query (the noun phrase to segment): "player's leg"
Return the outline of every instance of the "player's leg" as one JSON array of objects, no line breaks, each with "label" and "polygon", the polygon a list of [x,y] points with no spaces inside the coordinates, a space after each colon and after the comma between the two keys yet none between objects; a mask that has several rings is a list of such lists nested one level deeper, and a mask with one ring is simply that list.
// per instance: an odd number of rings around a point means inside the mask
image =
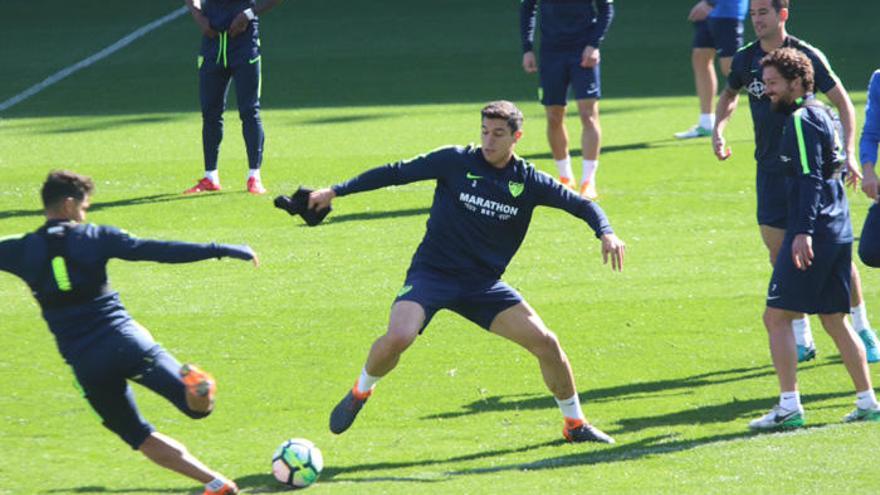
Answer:
[{"label": "player's leg", "polygon": [[[107,428],[115,433],[134,449],[139,451],[156,464],[206,484],[206,494],[223,494],[238,493],[235,485],[220,474],[209,469],[188,452],[184,446],[160,434],[140,415],[131,389],[116,368],[126,367],[133,354],[138,354],[140,350],[136,342],[133,346],[129,339],[116,339],[113,344],[103,346],[113,352],[92,348],[73,368],[84,395]],[[112,356],[118,363],[108,362],[107,356]]]},{"label": "player's leg", "polygon": [[540,58],[539,71],[540,82],[539,99],[545,109],[547,124],[547,137],[551,152],[558,171],[560,182],[574,190],[574,181],[569,150],[569,139],[567,129],[564,122],[567,102],[568,76],[566,69],[566,54],[555,52],[546,52],[542,50]]},{"label": "player's leg", "polygon": [[570,363],[555,334],[549,330],[539,316],[524,300],[496,314],[489,327],[490,332],[519,344],[537,358],[545,384],[554,396],[563,414],[565,423],[563,434],[570,441],[593,441],[613,444],[613,439],[587,422],[582,411]]},{"label": "player's leg", "polygon": [[186,194],[220,190],[220,184],[218,166],[219,147],[223,137],[223,114],[226,104],[226,97],[231,75],[228,69],[212,60],[204,59],[199,69],[199,90],[202,119],[202,138],[205,176],[193,187],[185,191]]},{"label": "player's leg", "polygon": [[733,56],[727,57],[718,57],[719,66],[721,73],[724,78],[728,77],[731,71]]},{"label": "player's leg", "polygon": [[880,204],[875,203],[870,208],[867,215],[861,232],[858,251],[858,255],[864,264],[870,267],[876,268],[880,268]]},{"label": "player's leg", "polygon": [[[762,239],[768,250],[771,265],[775,266],[777,259],[780,255],[789,256],[782,248],[787,220],[787,180],[785,176],[768,174],[758,170],[756,177],[757,207],[757,218]],[[816,352],[815,344],[810,326],[810,320],[807,315],[803,314],[792,320],[792,331],[797,342],[798,362],[805,362],[815,358]]]},{"label": "player's leg", "polygon": [[349,428],[371,394],[376,383],[396,367],[402,354],[414,341],[426,324],[426,311],[422,305],[412,300],[398,300],[392,307],[388,328],[385,334],[378,338],[371,347],[364,367],[360,376],[352,388],[333,410],[330,419],[330,430],[339,435]]},{"label": "player's leg", "polygon": [[850,315],[853,328],[864,344],[867,362],[872,363],[880,361],[880,345],[875,332],[871,327],[867,317],[867,313],[864,300],[860,274],[854,261],[851,265],[851,288]]},{"label": "player's leg", "polygon": [[145,355],[144,363],[132,376],[133,380],[164,397],[186,415],[194,419],[201,419],[211,414],[215,405],[216,382],[210,374],[191,364],[182,365],[169,353],[159,345],[154,345]]},{"label": "player's leg", "polygon": [[695,85],[700,107],[700,115],[697,124],[687,130],[673,134],[677,139],[687,139],[707,136],[711,135],[712,128],[714,124],[713,99],[717,91],[717,77],[715,71],[714,60],[716,53],[715,42],[710,31],[708,21],[694,22],[694,34],[692,45],[691,62]]},{"label": "player's leg", "polygon": [[[795,312],[767,306],[763,318],[768,334],[772,361],[777,375],[780,391],[780,399],[778,404],[772,408],[769,413],[749,423],[749,427],[756,430],[773,430],[783,428],[793,428],[803,426],[804,422],[804,416],[797,384],[796,373],[798,360],[795,342],[791,329],[791,321],[799,315]],[[768,299],[775,297],[772,282]]]},{"label": "player's leg", "polygon": [[261,58],[258,53],[246,60],[240,60],[234,68],[233,76],[235,80],[239,114],[242,124],[242,130],[249,162],[249,173],[247,183],[247,190],[253,194],[264,194],[266,191],[262,184],[260,172],[262,162],[265,137],[260,111],[260,102],[262,81],[261,66]]},{"label": "player's leg", "polygon": [[582,176],[579,191],[581,195],[589,199],[596,199],[598,195],[596,188],[596,175],[599,164],[599,156],[601,144],[601,128],[599,118],[599,99],[594,99],[577,100],[578,108],[582,126],[582,133],[581,138],[583,159],[582,160]]}]

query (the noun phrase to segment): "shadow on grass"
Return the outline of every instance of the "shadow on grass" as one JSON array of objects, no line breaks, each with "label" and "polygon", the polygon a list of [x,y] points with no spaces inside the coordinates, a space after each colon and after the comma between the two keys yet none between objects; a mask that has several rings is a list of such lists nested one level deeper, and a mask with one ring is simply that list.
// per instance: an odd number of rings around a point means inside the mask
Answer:
[{"label": "shadow on grass", "polygon": [[[334,216],[331,212],[324,224],[332,224],[349,222],[354,221],[379,220],[379,219],[396,218],[427,215],[430,211],[430,207],[423,207],[419,208],[414,208],[399,210],[377,211],[371,211],[345,214]],[[305,228],[309,227],[307,224],[303,223],[301,219],[294,219],[300,227]]]},{"label": "shadow on grass", "polygon": [[[192,200],[197,198],[212,197],[219,195],[230,194],[239,194],[244,192],[239,191],[237,192],[216,192],[209,195],[204,194],[190,195],[184,195],[179,193],[171,194],[159,194],[102,202],[93,202],[88,210],[94,212],[110,208],[134,206],[160,203],[184,200]],[[14,210],[4,210],[0,211],[0,220],[10,218],[35,216],[36,217],[42,217],[45,212],[41,209],[18,209]]]},{"label": "shadow on grass", "polygon": [[[45,491],[42,493],[65,493],[88,494],[100,494],[104,493],[111,494],[120,494],[155,493],[180,493],[180,489],[160,488],[109,488],[102,486],[80,486],[82,487],[64,488],[57,488]],[[190,491],[186,493],[195,493],[195,491]]]},{"label": "shadow on grass", "polygon": [[[578,393],[585,403],[598,403],[610,401],[634,400],[648,397],[683,395],[692,392],[694,388],[719,385],[734,382],[772,376],[776,374],[770,364],[745,368],[737,368],[704,373],[682,378],[633,383],[617,386],[587,390]],[[532,410],[557,407],[547,394],[535,394],[523,399],[510,400],[510,396],[493,396],[485,397],[465,405],[461,411],[443,413],[426,416],[422,419],[449,419],[488,412],[503,411]],[[839,364],[840,360],[831,358],[812,365],[802,365],[801,372],[824,366]]]}]

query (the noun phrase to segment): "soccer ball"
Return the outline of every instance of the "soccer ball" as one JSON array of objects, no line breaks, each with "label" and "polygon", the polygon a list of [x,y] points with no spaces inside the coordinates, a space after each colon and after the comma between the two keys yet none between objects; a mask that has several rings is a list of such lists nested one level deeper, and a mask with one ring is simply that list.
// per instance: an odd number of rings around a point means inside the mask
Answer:
[{"label": "soccer ball", "polygon": [[294,438],[286,441],[277,449],[272,458],[272,468],[275,478],[280,482],[294,488],[305,488],[316,482],[323,468],[323,457],[321,452],[310,440]]}]

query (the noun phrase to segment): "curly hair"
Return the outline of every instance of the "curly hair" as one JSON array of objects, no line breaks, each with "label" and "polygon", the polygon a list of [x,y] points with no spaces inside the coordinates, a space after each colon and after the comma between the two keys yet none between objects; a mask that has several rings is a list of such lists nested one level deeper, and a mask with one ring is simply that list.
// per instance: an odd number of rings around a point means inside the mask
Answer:
[{"label": "curly hair", "polygon": [[773,67],[779,72],[782,77],[788,81],[792,81],[797,78],[801,78],[801,83],[805,92],[812,92],[814,87],[814,71],[812,63],[808,57],[800,51],[793,48],[780,48],[773,51],[761,59],[761,66],[765,68],[769,66]]}]

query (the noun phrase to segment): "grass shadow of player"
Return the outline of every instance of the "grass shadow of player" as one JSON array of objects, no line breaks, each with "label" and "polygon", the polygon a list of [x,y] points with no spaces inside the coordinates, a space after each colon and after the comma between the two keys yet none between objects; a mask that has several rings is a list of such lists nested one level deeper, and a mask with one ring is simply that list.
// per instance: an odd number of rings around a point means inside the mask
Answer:
[{"label": "grass shadow of player", "polygon": [[52,128],[48,128],[40,132],[47,134],[71,134],[76,133],[102,131],[110,129],[117,129],[124,126],[147,124],[155,124],[173,121],[182,119],[178,116],[169,114],[164,115],[121,117],[115,117],[104,119],[100,119],[86,124],[68,125],[56,125]]},{"label": "grass shadow of player", "polygon": [[108,488],[104,486],[80,486],[82,487],[60,488],[51,489],[41,492],[48,494],[61,493],[68,494],[72,493],[77,494],[128,494],[151,493],[181,493],[181,489],[167,488],[147,488],[143,487],[135,488]]},{"label": "grass shadow of player", "polygon": [[[198,198],[210,197],[223,194],[239,194],[243,192],[215,192],[208,195],[204,194],[198,195],[168,194],[158,194],[108,201],[99,201],[93,202],[89,208],[90,213],[97,212],[105,209],[162,203],[184,200],[192,200]],[[41,217],[45,214],[43,209],[16,209],[14,210],[4,210],[0,211],[0,220],[9,218],[28,217]]]},{"label": "grass shadow of player", "polygon": [[[721,385],[741,381],[774,376],[775,372],[771,365],[756,366],[715,371],[679,378],[630,383],[612,387],[598,388],[582,391],[578,394],[584,402],[599,403],[611,401],[636,400],[648,397],[654,398],[690,394],[694,388]],[[462,410],[429,415],[422,419],[450,419],[488,412],[505,411],[534,410],[557,407],[547,394],[531,394],[522,399],[509,396],[487,396],[462,406]],[[803,364],[801,370],[805,371],[825,366],[839,364],[839,360],[827,359],[813,364]]]},{"label": "grass shadow of player", "polygon": [[[324,224],[332,224],[356,221],[374,220],[405,217],[426,215],[430,212],[430,208],[426,207],[398,210],[370,211],[337,215],[330,214]],[[300,227],[308,227],[304,222]]]}]

